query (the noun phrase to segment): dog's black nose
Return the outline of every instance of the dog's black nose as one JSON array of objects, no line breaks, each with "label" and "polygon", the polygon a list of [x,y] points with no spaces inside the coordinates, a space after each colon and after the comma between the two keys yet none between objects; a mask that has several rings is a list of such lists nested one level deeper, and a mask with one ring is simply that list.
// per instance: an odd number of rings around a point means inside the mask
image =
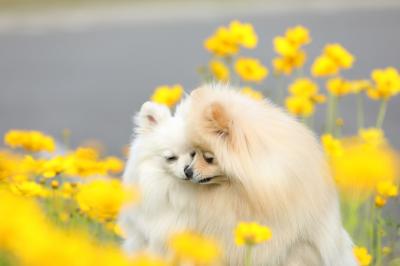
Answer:
[{"label": "dog's black nose", "polygon": [[191,169],[188,165],[184,167],[184,172],[186,177],[188,178],[192,178],[193,176],[193,172],[192,167]]}]

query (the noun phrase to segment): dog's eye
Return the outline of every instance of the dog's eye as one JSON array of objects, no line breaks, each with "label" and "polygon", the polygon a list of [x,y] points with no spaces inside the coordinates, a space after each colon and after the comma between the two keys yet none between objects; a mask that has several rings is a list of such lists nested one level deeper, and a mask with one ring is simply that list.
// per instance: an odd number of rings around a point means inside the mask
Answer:
[{"label": "dog's eye", "polygon": [[194,151],[190,153],[191,158],[194,158],[196,154],[196,152]]},{"label": "dog's eye", "polygon": [[173,155],[171,156],[166,157],[167,162],[173,162],[177,160],[178,158],[179,157]]},{"label": "dog's eye", "polygon": [[209,153],[205,153],[203,156],[204,160],[209,164],[212,164],[214,162],[214,158],[213,155]]}]

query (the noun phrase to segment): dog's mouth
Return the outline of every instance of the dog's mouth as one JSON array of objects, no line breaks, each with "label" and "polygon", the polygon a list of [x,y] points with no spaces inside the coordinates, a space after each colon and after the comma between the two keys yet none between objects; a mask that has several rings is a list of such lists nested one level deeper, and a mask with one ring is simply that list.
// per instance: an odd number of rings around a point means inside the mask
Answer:
[{"label": "dog's mouth", "polygon": [[198,184],[206,184],[210,183],[219,176],[210,176],[212,177],[208,177],[202,178],[198,180],[192,179],[191,181]]}]

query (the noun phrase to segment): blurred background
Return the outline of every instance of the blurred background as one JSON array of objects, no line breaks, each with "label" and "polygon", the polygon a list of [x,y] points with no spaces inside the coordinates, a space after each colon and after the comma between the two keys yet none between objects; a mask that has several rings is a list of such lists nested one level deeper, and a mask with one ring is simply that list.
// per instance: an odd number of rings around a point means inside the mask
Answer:
[{"label": "blurred background", "polygon": [[[368,78],[371,70],[388,66],[400,67],[400,0],[249,0],[245,1],[211,0],[206,1],[116,0],[0,0],[0,135],[12,128],[41,130],[60,139],[64,130],[69,128],[73,147],[85,140],[95,139],[105,144],[109,153],[120,154],[121,148],[129,142],[132,131],[132,116],[151,95],[155,87],[165,84],[170,85],[180,83],[188,93],[202,82],[196,71],[200,65],[206,64],[210,57],[203,47],[203,40],[212,34],[217,26],[228,24],[233,18],[252,23],[259,36],[259,47],[249,54],[259,57],[269,68],[274,54],[272,44],[273,37],[284,32],[287,27],[300,24],[310,28],[313,41],[306,49],[311,59],[320,53],[325,43],[339,42],[357,57],[356,65],[344,74],[345,78],[355,79]],[[400,96],[390,101],[384,128],[393,145],[400,149]],[[348,119],[345,123],[345,133],[355,133],[354,99],[347,97],[342,104],[342,115]],[[368,101],[366,124],[372,126],[376,118],[378,104]],[[265,82],[271,87],[275,85],[270,79]],[[310,61],[305,68],[309,69]]]}]

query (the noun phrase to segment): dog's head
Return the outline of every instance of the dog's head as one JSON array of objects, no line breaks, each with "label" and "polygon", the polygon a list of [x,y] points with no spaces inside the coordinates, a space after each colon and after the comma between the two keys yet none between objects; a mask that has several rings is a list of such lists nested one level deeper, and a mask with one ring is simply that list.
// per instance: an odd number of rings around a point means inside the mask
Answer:
[{"label": "dog's head", "polygon": [[137,135],[137,144],[141,146],[131,152],[137,152],[141,154],[141,160],[149,169],[153,168],[155,173],[163,171],[161,175],[166,174],[182,179],[187,179],[188,169],[194,155],[190,144],[187,140],[183,118],[176,116],[172,116],[170,110],[165,106],[146,101],[142,106],[140,111],[135,118],[135,131]]}]

